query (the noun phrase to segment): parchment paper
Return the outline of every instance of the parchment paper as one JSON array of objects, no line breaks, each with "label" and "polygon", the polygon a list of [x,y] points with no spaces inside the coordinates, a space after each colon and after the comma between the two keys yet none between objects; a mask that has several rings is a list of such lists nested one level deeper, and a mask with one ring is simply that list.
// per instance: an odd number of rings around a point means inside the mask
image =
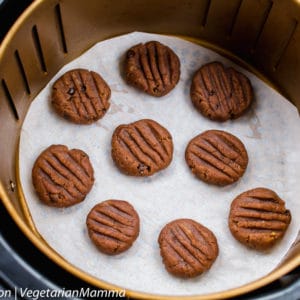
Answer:
[{"label": "parchment paper", "polygon": [[[133,33],[101,42],[62,69],[36,98],[31,105],[22,128],[19,153],[20,157],[20,180],[36,227],[47,243],[69,262],[100,279],[127,289],[144,292],[173,295],[190,295],[221,291],[240,286],[266,275],[280,262],[295,239],[300,225],[299,181],[300,175],[300,119],[295,107],[256,77],[242,70],[252,81],[256,100],[247,114],[237,120],[220,123],[210,121],[200,115],[192,105],[189,95],[192,73],[204,63],[217,60],[241,70],[230,61],[211,51],[178,38],[142,33]],[[83,203],[66,209],[51,208],[40,203],[34,191],[31,180],[31,171],[35,160],[42,150],[52,144],[64,144],[71,148],[80,148],[89,155],[95,171],[95,185]],[[262,252],[247,249],[233,238],[227,226],[227,221],[230,205],[234,197],[246,190],[262,186],[275,190],[285,201],[292,214],[292,221],[283,240],[270,251]],[[114,165],[110,155],[110,144],[113,131],[118,125],[135,121],[142,118],[152,118],[167,128],[172,133],[175,148],[173,161],[167,169],[149,178],[135,178],[121,174]],[[210,228],[217,236],[220,253],[212,268],[201,276],[194,279],[184,280],[176,278],[167,273],[161,261],[157,239],[160,231],[166,223],[177,218],[191,218]],[[235,184],[225,187],[218,187],[206,184],[194,177],[185,163],[184,152],[188,141],[206,129],[219,129],[228,131],[240,138],[248,149],[249,165],[242,179]],[[68,70],[79,67],[89,69],[100,73],[112,88],[111,107],[104,118],[92,125],[75,125],[57,116],[50,105],[50,89],[52,82]],[[121,64],[125,51],[136,43],[157,40],[171,47],[179,56],[181,63],[181,78],[175,89],[164,98],[154,98],[136,90],[126,84],[121,74]],[[108,256],[99,252],[89,239],[85,223],[87,214],[94,205],[107,199],[123,199],[133,204],[140,216],[141,224],[140,234],[133,246],[126,252],[117,256]]]}]

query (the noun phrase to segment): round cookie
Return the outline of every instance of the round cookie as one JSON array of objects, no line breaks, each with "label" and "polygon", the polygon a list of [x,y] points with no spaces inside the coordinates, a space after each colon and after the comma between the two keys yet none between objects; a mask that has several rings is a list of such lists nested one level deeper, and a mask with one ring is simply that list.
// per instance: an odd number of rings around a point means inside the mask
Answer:
[{"label": "round cookie", "polygon": [[165,95],[171,91],[175,87],[179,80],[180,74],[180,62],[178,56],[168,47],[156,41],[151,41],[144,44],[138,44],[129,49],[126,54],[125,65],[125,74],[127,83],[153,96],[160,97]]},{"label": "round cookie", "polygon": [[245,192],[236,197],[232,202],[228,221],[230,230],[232,234],[238,241],[247,246],[259,250],[264,250],[272,247],[277,241],[283,237],[291,221],[291,216],[290,211],[285,208],[285,203],[274,191],[264,188],[256,188]]},{"label": "round cookie", "polygon": [[251,82],[245,75],[237,71],[233,68],[226,68],[219,62],[213,62],[203,65],[194,75],[192,81],[191,90],[190,92],[192,101],[197,110],[210,119],[217,121],[225,121],[229,119],[235,119],[239,117],[247,110],[254,98]]},{"label": "round cookie", "polygon": [[102,118],[108,109],[110,105],[109,99],[111,94],[111,91],[109,87],[102,77],[98,73],[82,69],[74,69],[67,72],[63,75],[53,84],[52,91],[52,104],[57,113],[66,119],[78,124],[90,124]]},{"label": "round cookie", "polygon": [[217,240],[213,233],[207,228],[193,220],[189,219],[177,219],[167,224],[161,231],[158,239],[160,250],[164,265],[168,272],[176,276],[186,278],[196,277],[206,271],[211,267],[218,255],[218,245]]},{"label": "round cookie", "polygon": [[236,182],[244,173],[247,167],[248,161],[248,157],[247,152],[242,142],[235,136],[227,132],[219,130],[209,130],[202,133],[191,140],[186,148],[185,157],[187,164],[195,175],[200,179],[208,183],[223,186]]},{"label": "round cookie", "polygon": [[49,206],[60,207],[67,207],[78,203],[84,200],[86,196],[92,188],[94,181],[94,171],[87,154],[81,150],[77,149],[69,150],[65,145],[51,145],[39,155],[34,164],[32,171],[32,181],[36,192],[40,200]]},{"label": "round cookie", "polygon": [[143,119],[127,125],[121,125],[116,128],[113,134],[111,143],[112,147],[111,154],[116,166],[125,174],[133,176],[149,176],[167,167],[171,162],[173,154],[173,144],[171,135],[165,128],[153,120],[147,119]]},{"label": "round cookie", "polygon": [[89,237],[101,252],[111,255],[118,254],[125,251],[131,247],[133,243],[139,235],[139,216],[131,204],[125,201],[119,200],[107,200],[94,206],[87,216],[86,223],[88,230]]}]

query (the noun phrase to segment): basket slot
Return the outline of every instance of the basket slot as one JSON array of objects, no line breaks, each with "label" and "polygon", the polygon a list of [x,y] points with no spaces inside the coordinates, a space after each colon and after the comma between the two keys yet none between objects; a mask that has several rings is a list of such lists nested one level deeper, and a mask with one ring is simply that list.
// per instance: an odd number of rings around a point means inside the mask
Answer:
[{"label": "basket slot", "polygon": [[299,79],[300,67],[300,53],[299,48],[300,32],[297,20],[293,20],[294,23],[292,29],[289,33],[287,37],[286,42],[282,48],[280,55],[277,62],[274,67],[273,75],[275,78],[275,83],[279,86],[281,86],[284,92],[290,100],[291,102],[295,104],[298,109],[300,116],[300,103],[299,99],[300,91]]},{"label": "basket slot", "polygon": [[260,38],[270,14],[274,3],[272,2],[274,1],[270,1],[268,8],[267,6],[263,17],[263,18],[255,40],[254,44],[252,48],[252,52],[254,52]]},{"label": "basket slot", "polygon": [[32,36],[34,43],[38,59],[39,59],[40,65],[43,72],[47,73],[47,69],[46,64],[45,62],[43,53],[42,48],[40,41],[40,40],[37,27],[35,24],[32,28]]},{"label": "basket slot", "polygon": [[74,51],[67,41],[66,22],[64,15],[64,7],[55,1],[49,1],[47,4],[47,11],[44,11],[39,17],[33,28],[33,34],[35,38],[35,45],[37,56],[40,61],[41,68],[44,72],[43,74],[45,77],[46,81],[53,77],[61,67],[73,58],[69,53]]},{"label": "basket slot", "polygon": [[[254,59],[259,65],[264,67],[264,70],[273,71],[278,67],[282,56],[286,50],[287,47],[290,42],[291,38],[295,31],[297,26],[297,20],[288,9],[290,7],[285,7],[285,2],[278,1],[274,1],[274,4],[265,23],[263,30],[261,32],[260,37],[256,44],[255,55]],[[286,17],[282,16],[284,11],[286,13]],[[282,20],[284,17],[284,21]]]},{"label": "basket slot", "polygon": [[31,101],[35,96],[36,94],[46,82],[47,78],[46,74],[42,69],[33,36],[34,34],[32,29],[35,23],[30,23],[22,26],[12,40],[4,58],[0,63],[1,75],[0,79],[5,79],[5,81],[15,105],[17,108],[20,119],[25,116],[27,108]]},{"label": "basket slot", "polygon": [[18,113],[11,95],[10,86],[6,80],[2,78],[0,81],[0,115],[1,119],[0,134],[1,138],[0,149],[1,156],[0,154],[0,184],[8,195],[10,203],[14,204],[17,213],[23,216],[19,204],[19,199],[17,198],[15,173],[16,169],[16,161],[15,157],[16,147],[18,142],[19,132],[21,124],[18,118],[22,119],[22,115]]},{"label": "basket slot", "polygon": [[202,22],[202,27],[205,27],[207,23],[208,16],[211,5],[212,0],[207,0],[207,2],[205,8],[203,17]]},{"label": "basket slot", "polygon": [[292,22],[294,23],[292,27],[290,32],[286,35],[287,37],[286,41],[283,44],[283,46],[280,52],[279,53],[277,60],[273,67],[275,72],[277,70],[283,59],[292,40],[298,26],[298,21],[294,19]]},{"label": "basket slot", "polygon": [[232,36],[233,31],[235,27],[236,22],[241,8],[243,1],[244,0],[239,0],[236,6],[236,8],[233,15],[231,23],[229,28],[228,35],[229,37]]},{"label": "basket slot", "polygon": [[211,42],[213,42],[219,45],[226,45],[230,43],[230,36],[233,30],[243,0],[233,0],[231,1],[211,1],[206,17],[205,30],[202,31],[201,34],[204,38]]},{"label": "basket slot", "polygon": [[[211,5],[216,1],[208,0],[203,1],[195,0],[184,1],[180,0],[166,1],[154,0],[126,0],[122,1],[114,0],[108,1],[91,1],[89,5],[84,5],[79,1],[61,1],[60,6],[65,37],[68,49],[68,53],[71,57],[75,51],[78,53],[78,49],[87,48],[100,40],[114,36],[134,31],[141,31],[166,34],[186,35],[190,36],[199,37],[206,31],[206,26],[209,24]],[[114,13],[111,13],[112,6]],[[82,15],[89,17],[83,18]]]},{"label": "basket slot", "polygon": [[55,10],[56,18],[59,30],[61,40],[62,48],[64,53],[68,53],[64,30],[62,16],[61,11],[60,4],[58,4],[55,6]]},{"label": "basket slot", "polygon": [[[8,103],[11,111],[13,112],[14,119],[18,119],[22,120],[26,113],[26,111],[34,92],[36,91],[36,87],[31,80],[33,71],[38,72],[40,71],[38,62],[36,60],[31,60],[32,54],[28,50],[27,45],[32,44],[30,38],[20,44],[13,43],[7,56],[0,66],[1,70],[0,87],[3,91],[4,96],[7,100],[3,99],[3,101]],[[34,50],[32,47],[33,54],[35,54]]]},{"label": "basket slot", "polygon": [[19,70],[23,80],[27,94],[29,94],[31,93],[28,81],[24,67],[24,66],[20,57],[19,51],[17,49],[15,52],[15,56]]},{"label": "basket slot", "polygon": [[12,97],[8,87],[5,80],[3,79],[2,78],[1,82],[5,97],[6,98],[11,109],[13,113],[14,117],[18,122],[19,119],[19,115],[15,105]]},{"label": "basket slot", "polygon": [[257,1],[248,0],[244,0],[241,4],[232,29],[231,36],[231,43],[230,47],[239,54],[249,56],[258,43],[259,40],[264,29],[264,27],[271,12],[273,5],[273,1],[269,0]]}]

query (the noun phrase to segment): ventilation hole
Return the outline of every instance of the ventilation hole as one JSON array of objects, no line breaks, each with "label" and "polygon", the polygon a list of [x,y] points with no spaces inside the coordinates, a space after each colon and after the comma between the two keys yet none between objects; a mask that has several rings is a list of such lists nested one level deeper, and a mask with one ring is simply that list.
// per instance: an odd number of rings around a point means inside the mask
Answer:
[{"label": "ventilation hole", "polygon": [[69,52],[67,50],[67,46],[65,37],[63,25],[61,11],[60,4],[58,4],[55,6],[55,10],[56,18],[60,34],[61,41],[63,52],[65,53]]},{"label": "ventilation hole", "polygon": [[37,27],[35,24],[32,29],[32,34],[34,43],[37,53],[37,54],[40,64],[42,71],[46,73],[47,71],[47,70],[44,58],[40,41],[38,33]]},{"label": "ventilation hole", "polygon": [[239,0],[239,1],[233,16],[232,21],[229,28],[228,37],[231,37],[233,33],[236,22],[242,5],[243,1],[244,0]]},{"label": "ventilation hole", "polygon": [[13,193],[14,191],[15,193],[16,185],[11,179],[9,182],[10,189]]},{"label": "ventilation hole", "polygon": [[252,49],[251,50],[251,51],[253,54],[257,46],[259,40],[264,29],[265,25],[267,21],[273,6],[273,1],[269,1],[269,5],[267,6],[263,16],[261,24],[257,35]]},{"label": "ventilation hole", "polygon": [[1,80],[3,81],[1,81],[4,92],[7,99],[10,107],[11,107],[13,113],[16,120],[19,120],[19,116],[15,105],[9,90],[6,83],[4,79]]},{"label": "ventilation hole", "polygon": [[15,51],[15,56],[17,63],[18,66],[24,83],[27,94],[30,94],[30,89],[28,81],[24,67],[24,66],[20,57],[18,50]]},{"label": "ventilation hole", "polygon": [[295,33],[298,25],[298,21],[294,19],[293,20],[294,24],[290,33],[291,34],[285,35],[289,37],[288,38],[286,42],[282,48],[282,49],[279,55],[276,63],[274,64],[273,71],[276,71],[280,64],[285,54],[287,49],[288,49],[289,45],[292,40]]},{"label": "ventilation hole", "polygon": [[202,21],[202,27],[205,27],[207,23],[208,16],[211,5],[211,0],[207,0],[206,6],[205,8],[204,15]]}]

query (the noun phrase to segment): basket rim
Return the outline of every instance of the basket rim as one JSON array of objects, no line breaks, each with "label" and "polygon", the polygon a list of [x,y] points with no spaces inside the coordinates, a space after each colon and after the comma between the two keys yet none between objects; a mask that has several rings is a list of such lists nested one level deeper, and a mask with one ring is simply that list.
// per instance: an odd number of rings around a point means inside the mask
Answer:
[{"label": "basket rim", "polygon": [[[159,299],[163,300],[178,299],[198,300],[199,299],[223,299],[242,295],[262,287],[272,282],[291,271],[300,265],[300,252],[291,259],[277,268],[276,270],[259,279],[239,287],[220,292],[201,295],[183,296],[179,296],[152,294],[126,289],[104,281],[89,274],[70,263],[49,246],[43,238],[35,233],[29,225],[21,217],[11,201],[1,181],[0,182],[0,197],[7,211],[22,232],[32,243],[38,249],[52,261],[62,268],[78,278],[98,288],[102,288],[115,291],[126,290],[126,297],[131,297],[139,299]],[[0,62],[3,57],[5,50],[9,47],[10,41],[14,36],[27,18],[37,9],[42,6],[45,1],[43,0],[37,0],[32,2],[19,17],[7,33],[0,45]],[[18,191],[22,190],[18,180],[17,179]],[[16,151],[16,157],[18,156]]]},{"label": "basket rim", "polygon": [[48,245],[45,240],[33,233],[33,232],[20,216],[11,202],[1,182],[0,183],[0,197],[9,214],[26,237],[45,255],[52,261],[73,275],[90,284],[98,288],[103,288],[109,290],[121,291],[125,290],[126,296],[138,299],[158,300],[159,299],[163,300],[178,299],[196,300],[207,299],[224,299],[242,295],[262,287],[272,282],[288,273],[300,265],[300,253],[292,259],[279,267],[276,270],[261,278],[239,287],[220,292],[202,295],[182,296],[178,296],[153,294],[131,290],[101,280],[81,270],[69,262]]}]

